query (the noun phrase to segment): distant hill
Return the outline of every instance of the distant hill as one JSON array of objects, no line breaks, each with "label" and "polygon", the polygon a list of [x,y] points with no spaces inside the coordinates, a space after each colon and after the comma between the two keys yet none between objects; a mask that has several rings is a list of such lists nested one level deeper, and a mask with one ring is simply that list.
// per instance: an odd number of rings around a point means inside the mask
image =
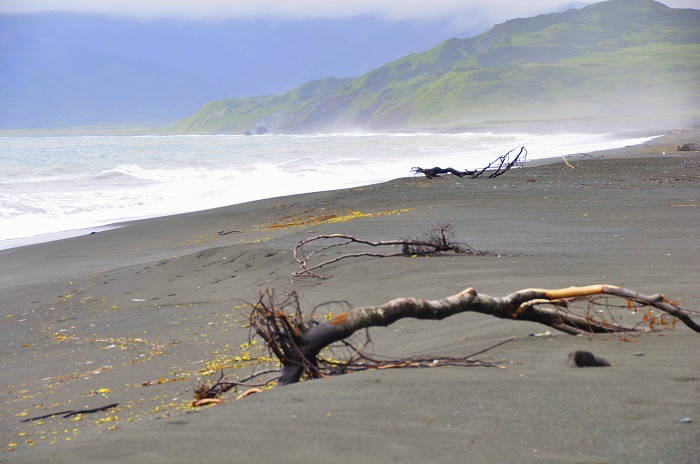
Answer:
[{"label": "distant hill", "polygon": [[[405,54],[425,49],[452,35],[445,32],[445,23],[389,22],[367,18],[279,21],[258,19],[204,20],[157,19],[145,20],[72,13],[43,13],[39,14],[0,14],[0,129],[57,128],[91,125],[169,124],[191,114],[208,101],[226,96],[242,96],[286,92],[309,80],[329,75],[350,76],[361,74]],[[475,33],[485,30],[489,25],[482,25]]]},{"label": "distant hill", "polygon": [[325,79],[307,83],[285,94],[213,101],[171,128],[175,132],[200,133],[239,133],[261,126],[276,132],[324,131],[358,129],[391,130],[471,124],[490,121],[594,117],[633,117],[700,112],[700,10],[673,9],[652,0],[609,0],[580,9],[507,21],[474,38],[446,40],[431,50],[406,56],[367,73],[356,79]]}]

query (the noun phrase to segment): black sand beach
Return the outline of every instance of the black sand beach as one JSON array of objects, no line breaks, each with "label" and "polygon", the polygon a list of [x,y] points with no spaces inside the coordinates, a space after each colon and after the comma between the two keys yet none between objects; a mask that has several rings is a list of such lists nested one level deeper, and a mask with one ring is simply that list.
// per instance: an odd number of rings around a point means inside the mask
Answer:
[{"label": "black sand beach", "polygon": [[[194,388],[247,350],[249,303],[265,288],[295,288],[309,309],[326,301],[347,301],[353,306],[378,304],[403,295],[435,300],[470,287],[493,296],[531,287],[553,288],[597,283],[620,284],[646,294],[662,293],[698,310],[699,292],[700,155],[675,151],[676,144],[698,140],[698,130],[675,131],[646,145],[570,157],[571,170],[559,159],[511,171],[498,179],[407,178],[359,188],[279,198],[189,214],[139,221],[91,235],[0,251],[0,361],[0,462],[301,462],[612,462],[698,463],[700,408],[700,336],[679,324],[674,331],[640,336],[628,342],[610,334],[591,338],[561,334],[540,325],[463,313],[440,322],[407,320],[371,332],[377,353],[391,356],[434,355],[463,356],[512,337],[517,339],[482,356],[503,363],[505,368],[446,368],[369,371],[276,388],[235,401],[235,394],[225,395],[223,405],[191,409]],[[348,260],[326,269],[334,276],[326,281],[291,284],[293,246],[301,239],[323,233],[346,233],[376,241],[422,235],[435,225],[451,223],[457,238],[491,255]],[[568,354],[581,348],[607,359],[612,367],[580,369],[567,364]],[[66,418],[53,417],[26,423],[20,420],[59,411],[97,407],[119,402],[117,409]]]}]

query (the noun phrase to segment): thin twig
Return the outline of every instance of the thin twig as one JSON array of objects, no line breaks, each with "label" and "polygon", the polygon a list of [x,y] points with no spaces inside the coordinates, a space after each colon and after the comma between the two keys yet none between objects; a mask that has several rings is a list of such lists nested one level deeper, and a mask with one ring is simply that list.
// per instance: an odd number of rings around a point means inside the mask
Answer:
[{"label": "thin twig", "polygon": [[62,418],[67,418],[76,415],[93,413],[103,411],[108,409],[113,408],[119,405],[119,403],[113,403],[108,405],[100,407],[90,409],[80,410],[71,410],[56,412],[49,414],[41,416],[34,417],[22,420],[21,422],[28,422],[41,419],[48,418],[55,416],[62,415]]}]

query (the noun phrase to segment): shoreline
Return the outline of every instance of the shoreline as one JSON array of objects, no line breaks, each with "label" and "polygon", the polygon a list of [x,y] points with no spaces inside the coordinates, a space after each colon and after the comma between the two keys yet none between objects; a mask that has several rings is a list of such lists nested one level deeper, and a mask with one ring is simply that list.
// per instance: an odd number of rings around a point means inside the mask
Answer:
[{"label": "shoreline", "polygon": [[[171,214],[140,217],[111,222],[95,226],[81,227],[73,229],[8,239],[0,240],[0,251],[14,248],[55,241],[82,235],[86,235],[124,226],[138,221],[208,211],[204,209]],[[686,133],[693,134],[697,131],[690,129],[678,129],[659,134],[660,130],[637,129],[625,134],[623,138],[621,134],[617,135],[623,139],[655,137],[653,139],[638,146],[655,147],[667,147],[668,152],[673,145],[674,141],[687,139]],[[553,156],[525,162],[525,166],[535,166],[559,162],[561,157]],[[605,153],[609,156],[620,156],[615,153],[623,153],[635,146],[628,146],[623,148],[607,149],[586,154],[592,156]],[[241,203],[233,203],[209,209],[230,207]],[[275,196],[251,201],[270,200],[281,197]],[[354,187],[366,187],[374,184],[363,184]],[[679,140],[678,134],[684,134]],[[575,154],[568,154],[564,156],[575,156]]]},{"label": "shoreline", "polygon": [[[476,368],[399,369],[354,373],[270,390],[239,400],[229,393],[220,406],[194,409],[188,406],[198,384],[216,379],[219,366],[244,377],[247,369],[230,367],[248,340],[247,305],[265,288],[297,290],[306,309],[332,300],[356,306],[379,304],[401,296],[434,299],[471,287],[495,297],[525,288],[553,288],[600,283],[619,285],[647,294],[659,292],[696,310],[700,255],[697,239],[697,210],[700,205],[700,153],[667,152],[681,140],[693,142],[699,131],[675,132],[645,145],[569,157],[572,171],[561,160],[510,171],[497,179],[403,178],[361,187],[267,199],[222,208],[138,221],[101,233],[0,251],[0,323],[3,372],[0,394],[0,462],[105,463],[196,461],[228,463],[233,455],[257,462],[278,462],[281,455],[293,462],[396,462],[459,462],[467,452],[474,462],[693,462],[700,419],[700,362],[688,354],[700,351],[700,337],[684,327],[627,341],[616,336],[579,337],[547,332],[544,326],[465,313],[440,322],[407,320],[371,331],[376,354],[390,356],[431,355],[463,356],[512,337],[516,340],[488,353],[489,360],[503,362],[504,369]],[[492,255],[347,260],[328,268],[329,280],[290,283],[293,247],[302,239],[319,234],[345,233],[373,240],[419,237],[437,224],[451,223],[457,239]],[[73,408],[96,407],[119,402],[115,410],[65,419],[57,417],[22,424],[21,419]],[[611,361],[608,368],[577,369],[566,364],[569,353],[582,348]],[[343,311],[343,303],[319,311]]]}]

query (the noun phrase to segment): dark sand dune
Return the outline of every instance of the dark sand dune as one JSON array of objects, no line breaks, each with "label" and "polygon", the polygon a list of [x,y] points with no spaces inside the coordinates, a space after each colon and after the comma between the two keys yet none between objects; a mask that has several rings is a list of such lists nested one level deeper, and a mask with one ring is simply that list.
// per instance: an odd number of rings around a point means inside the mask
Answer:
[{"label": "dark sand dune", "polygon": [[[436,224],[451,223],[458,238],[495,256],[365,259],[342,262],[327,269],[334,277],[324,282],[300,282],[296,287],[307,306],[340,299],[355,306],[380,303],[399,296],[438,298],[470,286],[494,296],[524,288],[609,283],[680,299],[699,295],[700,159],[697,154],[672,152],[677,142],[694,140],[697,131],[674,133],[644,146],[568,158],[577,170],[571,171],[559,160],[510,172],[498,179],[409,178],[361,188],[280,198],[202,212],[136,222],[95,234],[0,252],[0,357],[2,364],[0,399],[0,462],[572,462],[697,462],[700,414],[700,337],[684,327],[626,342],[614,336],[576,337],[555,333],[538,337],[547,327],[464,313],[441,322],[407,320],[372,332],[376,352],[388,355],[435,354],[463,356],[513,336],[518,339],[484,355],[491,360],[504,360],[506,368],[448,368],[365,372],[274,389],[237,401],[229,394],[222,405],[195,410],[187,406],[203,376],[222,364],[234,363],[248,337],[246,304],[264,287],[291,288],[292,250],[298,240],[320,233],[347,233],[375,240],[419,236]],[[119,410],[23,423],[22,419],[57,411],[99,406],[119,402]],[[577,349],[589,350],[613,365],[603,369],[577,369],[567,363],[568,354]],[[697,297],[683,304],[699,310]],[[269,228],[294,221],[295,227]],[[222,236],[217,231],[242,230]]]}]

